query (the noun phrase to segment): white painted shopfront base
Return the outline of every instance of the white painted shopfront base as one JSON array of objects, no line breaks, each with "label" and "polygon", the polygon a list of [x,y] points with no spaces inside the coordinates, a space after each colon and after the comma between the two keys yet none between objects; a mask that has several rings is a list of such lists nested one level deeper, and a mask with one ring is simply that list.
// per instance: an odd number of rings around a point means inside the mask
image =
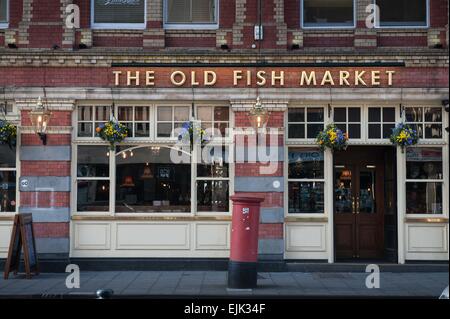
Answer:
[{"label": "white painted shopfront base", "polygon": [[327,223],[300,223],[294,222],[285,224],[285,259],[292,259],[315,260],[328,259],[329,251],[327,243],[328,229]]},{"label": "white painted shopfront base", "polygon": [[164,221],[165,222],[129,221],[109,221],[105,222],[89,221],[73,221],[71,225],[71,257],[130,257],[191,258],[229,258],[230,240],[230,222]]},{"label": "white painted shopfront base", "polygon": [[8,253],[13,223],[12,221],[0,221],[0,258],[6,258]]},{"label": "white painted shopfront base", "polygon": [[405,225],[406,260],[448,260],[448,224],[438,224],[416,223]]}]

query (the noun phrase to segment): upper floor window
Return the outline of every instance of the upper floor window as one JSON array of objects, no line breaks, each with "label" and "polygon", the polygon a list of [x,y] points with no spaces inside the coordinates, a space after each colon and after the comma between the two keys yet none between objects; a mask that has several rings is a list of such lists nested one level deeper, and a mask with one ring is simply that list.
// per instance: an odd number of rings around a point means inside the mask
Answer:
[{"label": "upper floor window", "polygon": [[6,28],[8,25],[8,0],[0,0],[0,28]]},{"label": "upper floor window", "polygon": [[92,28],[118,29],[140,29],[145,28],[146,0],[94,0],[91,2],[92,22]]},{"label": "upper floor window", "polygon": [[380,18],[379,27],[426,27],[428,24],[428,0],[375,0],[375,1],[379,8]]},{"label": "upper floor window", "polygon": [[392,131],[395,127],[396,117],[395,107],[369,107],[368,112],[368,139],[388,139],[392,135]]},{"label": "upper floor window", "polygon": [[362,116],[360,107],[334,107],[334,121],[338,128],[342,130],[345,134],[346,132],[350,138],[357,139],[361,139],[361,124]]},{"label": "upper floor window", "polygon": [[320,131],[324,130],[324,116],[325,116],[323,107],[298,107],[294,108],[289,108],[288,113],[288,139],[315,139]]},{"label": "upper floor window", "polygon": [[211,28],[217,26],[218,8],[218,0],[165,0],[164,4],[165,14],[165,22],[166,28],[175,28],[173,29],[182,28]]},{"label": "upper floor window", "polygon": [[355,27],[355,0],[302,0],[302,26],[307,28],[340,27]]}]

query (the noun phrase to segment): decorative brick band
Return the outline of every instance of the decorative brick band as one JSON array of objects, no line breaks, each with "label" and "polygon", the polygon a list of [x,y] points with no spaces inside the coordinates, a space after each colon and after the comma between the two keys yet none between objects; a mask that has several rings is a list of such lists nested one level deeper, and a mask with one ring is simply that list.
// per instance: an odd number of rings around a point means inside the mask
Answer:
[{"label": "decorative brick band", "polygon": [[245,196],[263,197],[264,201],[261,203],[261,207],[265,208],[282,207],[283,207],[283,193],[275,192],[259,192],[255,191],[243,192],[240,191],[235,193],[238,195]]},{"label": "decorative brick band", "polygon": [[45,223],[35,222],[33,223],[34,233],[36,238],[69,238],[69,223]]},{"label": "decorative brick band", "polygon": [[70,206],[70,192],[21,192],[20,202],[21,206],[26,207],[34,207],[42,209],[45,208],[68,207]]}]

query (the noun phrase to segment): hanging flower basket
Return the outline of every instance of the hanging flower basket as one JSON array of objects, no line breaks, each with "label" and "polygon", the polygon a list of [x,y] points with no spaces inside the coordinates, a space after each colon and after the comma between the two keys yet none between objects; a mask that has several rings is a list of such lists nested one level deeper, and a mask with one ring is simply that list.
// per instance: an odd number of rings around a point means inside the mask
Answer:
[{"label": "hanging flower basket", "polygon": [[189,121],[184,123],[178,136],[178,140],[184,144],[190,145],[191,152],[194,144],[199,144],[203,146],[209,142],[206,131],[197,123],[193,121]]},{"label": "hanging flower basket", "polygon": [[333,124],[330,124],[326,126],[325,130],[320,132],[317,137],[316,142],[320,147],[323,151],[327,148],[331,149],[332,151],[337,150],[345,150],[348,146],[348,135],[343,133],[342,131]]},{"label": "hanging flower basket", "polygon": [[390,139],[393,145],[402,147],[402,152],[404,152],[404,147],[415,145],[419,142],[419,137],[417,131],[412,128],[408,125],[403,123],[398,123],[394,129]]},{"label": "hanging flower basket", "polygon": [[15,146],[16,144],[17,131],[16,127],[5,120],[0,120],[0,144],[6,144],[11,148]]},{"label": "hanging flower basket", "polygon": [[110,146],[110,150],[115,150],[115,145],[123,141],[128,135],[128,129],[125,125],[121,124],[116,121],[112,120],[108,122],[97,127],[96,130],[102,140],[109,142]]}]

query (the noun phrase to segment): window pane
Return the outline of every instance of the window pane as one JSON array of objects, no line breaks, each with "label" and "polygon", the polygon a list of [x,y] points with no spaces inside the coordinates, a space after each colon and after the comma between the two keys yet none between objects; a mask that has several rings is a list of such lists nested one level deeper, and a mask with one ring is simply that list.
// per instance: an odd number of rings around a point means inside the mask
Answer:
[{"label": "window pane", "polygon": [[349,124],[348,127],[348,132],[349,138],[357,139],[361,138],[361,125],[359,124]]},{"label": "window pane", "polygon": [[92,137],[93,135],[93,124],[91,123],[79,123],[78,126],[78,137]]},{"label": "window pane", "polygon": [[197,210],[200,212],[229,212],[229,181],[197,181]]},{"label": "window pane", "polygon": [[407,179],[443,179],[443,157],[442,148],[426,148],[412,147],[407,149]]},{"label": "window pane", "polygon": [[292,124],[288,126],[289,138],[305,138],[305,125],[303,124]]},{"label": "window pane", "polygon": [[289,178],[304,179],[320,179],[324,178],[324,159],[323,152],[315,148],[289,148],[288,159],[289,157]]},{"label": "window pane", "polygon": [[214,121],[229,121],[229,108],[227,107],[215,107],[214,110]]},{"label": "window pane", "polygon": [[77,177],[109,177],[109,156],[110,152],[108,147],[104,146],[78,146],[77,163]]},{"label": "window pane", "polygon": [[307,137],[310,138],[316,138],[320,131],[321,131],[324,129],[324,125],[322,124],[308,124],[307,127],[308,132],[307,133]]},{"label": "window pane", "polygon": [[346,108],[334,108],[334,121],[337,122],[346,122],[347,120],[346,112]]},{"label": "window pane", "polygon": [[381,122],[381,108],[369,108],[369,122]]},{"label": "window pane", "polygon": [[393,132],[393,130],[395,127],[395,123],[393,124],[383,124],[383,138],[390,138]]},{"label": "window pane", "polygon": [[425,122],[442,122],[442,108],[426,108],[424,109],[425,117]]},{"label": "window pane", "polygon": [[121,0],[111,0],[107,1],[103,0],[94,0],[94,19],[95,23],[144,23],[145,4],[145,0],[129,0],[125,1]]},{"label": "window pane", "polygon": [[305,109],[303,108],[290,108],[288,112],[288,122],[305,122]]},{"label": "window pane", "polygon": [[108,106],[99,106],[97,107],[96,108],[96,121],[109,121],[110,119],[110,107]]},{"label": "window pane", "polygon": [[317,213],[324,214],[324,183],[320,182],[289,182],[289,213]]},{"label": "window pane", "polygon": [[424,134],[423,129],[423,124],[415,124],[407,123],[412,129],[416,131],[419,137],[419,138],[423,138],[424,137],[423,132]]},{"label": "window pane", "polygon": [[122,123],[126,128],[127,126],[128,131],[128,135],[129,137],[133,137],[133,123]]},{"label": "window pane", "polygon": [[3,168],[12,168],[16,167],[16,148],[10,149],[8,145],[0,144],[0,169]]},{"label": "window pane", "polygon": [[162,124],[158,124],[157,129],[157,136],[160,137],[171,137],[172,129],[172,124],[170,123],[164,123]]},{"label": "window pane", "polygon": [[215,22],[215,0],[167,0],[167,22],[172,23],[211,23]]},{"label": "window pane", "polygon": [[380,7],[380,26],[427,26],[427,13],[426,4],[427,0],[376,0],[376,4]]},{"label": "window pane", "polygon": [[405,109],[406,121],[409,122],[422,122],[423,120],[423,108],[419,107],[409,107]]},{"label": "window pane", "polygon": [[175,107],[174,114],[174,120],[177,121],[189,121],[190,117],[189,111],[190,113],[190,108],[188,107]]},{"label": "window pane", "polygon": [[149,113],[149,107],[142,107],[138,106],[140,107],[135,107],[135,121],[148,121],[150,120]]},{"label": "window pane", "polygon": [[166,0],[167,6],[167,22],[172,23],[190,23],[191,19],[190,0]]},{"label": "window pane", "polygon": [[229,177],[229,153],[227,148],[221,147],[210,147],[206,146],[202,151],[202,163],[197,165],[197,177],[216,177],[225,178]]},{"label": "window pane", "polygon": [[394,122],[396,121],[395,116],[395,108],[383,108],[383,122]]},{"label": "window pane", "polygon": [[77,181],[77,211],[82,212],[86,211],[91,212],[100,212],[109,211],[109,190],[110,188],[109,181],[105,180],[100,181],[96,180],[94,181]]},{"label": "window pane", "polygon": [[226,137],[224,136],[228,136],[227,131],[228,127],[228,123],[216,123],[214,126],[214,135],[218,135],[219,133],[220,131],[220,135],[218,136]]},{"label": "window pane", "polygon": [[91,121],[93,120],[92,115],[92,107],[90,106],[82,106],[78,107],[78,121]]},{"label": "window pane", "polygon": [[437,183],[429,182],[431,183],[419,182],[406,182],[406,214],[443,214],[442,199],[442,183]]},{"label": "window pane", "polygon": [[136,123],[135,125],[135,129],[134,134],[135,132],[135,137],[149,137],[150,133],[150,124],[148,123]]},{"label": "window pane", "polygon": [[379,124],[369,124],[369,137],[370,139],[374,139],[381,138],[381,125]]},{"label": "window pane", "polygon": [[353,8],[353,0],[303,0],[304,17],[304,26],[353,26],[354,11]]},{"label": "window pane", "polygon": [[119,155],[116,162],[116,212],[128,213],[141,212],[190,212],[191,208],[190,204],[191,202],[190,194],[191,188],[191,167],[190,163],[184,164],[174,164],[171,159],[171,149],[167,148],[152,149],[147,147],[144,147],[132,150],[133,153],[131,157],[131,149],[124,147],[118,147],[117,150],[121,154],[126,154],[126,157]]},{"label": "window pane", "polygon": [[213,116],[213,108],[208,106],[204,107],[199,107],[197,108],[197,112],[198,120],[203,121],[209,122],[212,120]]},{"label": "window pane", "polygon": [[133,119],[133,108],[131,107],[119,107],[118,110],[118,120],[121,121],[132,121]]},{"label": "window pane", "polygon": [[361,109],[359,108],[349,108],[348,111],[348,117],[349,117],[348,121],[351,122],[360,122],[361,120]]},{"label": "window pane", "polygon": [[307,121],[310,122],[324,122],[324,109],[322,108],[308,108],[307,111]]},{"label": "window pane", "polygon": [[9,0],[0,0],[0,22],[4,23],[7,22],[7,15],[8,17],[7,10],[7,1]]},{"label": "window pane", "polygon": [[215,21],[215,0],[191,0],[192,2],[192,22],[195,23],[211,23]]},{"label": "window pane", "polygon": [[0,171],[0,212],[16,212],[16,171]]},{"label": "window pane", "polygon": [[426,124],[425,127],[425,138],[432,139],[438,138],[436,139],[442,138],[442,125],[440,124]]},{"label": "window pane", "polygon": [[160,106],[158,107],[157,116],[157,120],[160,121],[172,121],[172,107],[168,106]]}]

